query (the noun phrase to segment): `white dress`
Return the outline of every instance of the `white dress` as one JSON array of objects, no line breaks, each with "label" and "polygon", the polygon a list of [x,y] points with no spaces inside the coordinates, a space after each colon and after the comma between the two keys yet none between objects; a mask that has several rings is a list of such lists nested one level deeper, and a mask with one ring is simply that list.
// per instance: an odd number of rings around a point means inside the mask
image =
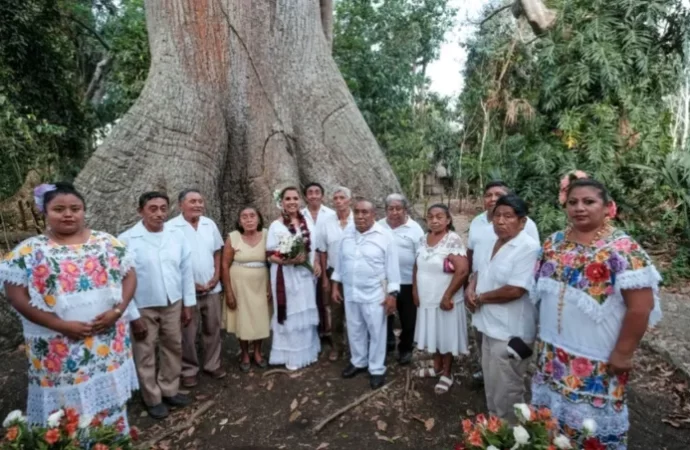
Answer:
[{"label": "white dress", "polygon": [[[307,268],[290,265],[283,266],[283,272],[286,296],[286,318],[283,324],[278,323],[278,313],[276,283],[278,266],[272,263],[270,271],[273,300],[273,316],[271,322],[271,327],[273,332],[272,345],[269,361],[271,365],[284,365],[295,370],[309,365],[317,360],[320,349],[320,342],[317,329],[319,322],[318,311],[316,301],[316,279]],[[289,235],[289,230],[281,220],[276,220],[271,225],[268,231],[266,246],[267,251],[274,251],[283,237]],[[311,236],[311,245],[310,260],[313,266],[315,256],[314,245],[314,230],[307,223]]]},{"label": "white dress", "polygon": [[450,231],[435,246],[429,247],[427,243],[427,236],[423,237],[418,250],[416,261],[417,266],[416,281],[420,304],[418,311],[415,332],[415,340],[419,349],[429,352],[452,353],[453,355],[468,354],[468,343],[466,317],[462,287],[453,297],[455,306],[451,311],[444,311],[439,307],[444,293],[451,282],[453,274],[443,272],[444,259],[449,255],[455,255],[466,256],[466,250],[461,237],[457,233]]}]

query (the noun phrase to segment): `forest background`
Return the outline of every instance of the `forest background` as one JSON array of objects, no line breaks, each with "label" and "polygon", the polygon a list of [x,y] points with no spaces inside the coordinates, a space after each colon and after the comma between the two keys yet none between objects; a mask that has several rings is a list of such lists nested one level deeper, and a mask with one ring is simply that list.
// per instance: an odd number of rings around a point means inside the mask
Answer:
[{"label": "forest background", "polygon": [[[500,178],[512,186],[532,207],[531,213],[543,235],[564,226],[564,216],[557,202],[559,177],[577,167],[606,182],[619,206],[619,223],[662,260],[666,282],[690,278],[690,42],[688,38],[688,10],[681,0],[550,0],[545,3],[558,14],[555,27],[537,38],[527,23],[512,16],[509,1],[488,2],[470,38],[456,44],[465,46],[468,55],[463,74],[464,85],[458,97],[444,97],[429,90],[428,68],[454,24],[463,20],[446,0],[336,0],[334,18],[333,55],[361,112],[408,196],[420,198],[420,177],[442,167],[449,179],[449,196],[479,196],[484,182]],[[143,0],[4,0],[0,5],[0,201],[13,196],[33,168],[45,179],[74,179],[99,143],[136,100],[146,80],[150,59]]]}]

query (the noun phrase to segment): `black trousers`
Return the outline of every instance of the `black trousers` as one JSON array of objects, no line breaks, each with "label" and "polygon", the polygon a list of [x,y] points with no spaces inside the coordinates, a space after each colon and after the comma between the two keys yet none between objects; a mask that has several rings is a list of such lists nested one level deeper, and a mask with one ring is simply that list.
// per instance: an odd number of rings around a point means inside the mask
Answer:
[{"label": "black trousers", "polygon": [[[417,308],[414,304],[412,292],[412,285],[401,285],[401,289],[397,299],[397,309],[402,329],[398,346],[398,351],[402,353],[413,351],[415,326],[416,326]],[[394,326],[395,322],[395,315],[388,316],[387,331],[387,341],[390,346],[395,344]]]}]

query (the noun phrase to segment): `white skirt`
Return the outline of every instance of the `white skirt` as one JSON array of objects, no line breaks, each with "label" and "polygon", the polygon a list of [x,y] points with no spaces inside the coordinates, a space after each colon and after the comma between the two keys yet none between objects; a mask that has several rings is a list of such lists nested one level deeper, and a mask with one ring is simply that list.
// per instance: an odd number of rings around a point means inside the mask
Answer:
[{"label": "white skirt", "polygon": [[456,301],[454,308],[450,311],[441,310],[440,307],[422,307],[418,309],[415,331],[415,339],[418,349],[432,353],[438,352],[442,354],[450,353],[456,356],[461,354],[465,355],[469,354],[466,315],[463,301]]},{"label": "white skirt", "polygon": [[303,329],[287,331],[282,326],[281,329],[274,328],[273,333],[272,346],[269,360],[269,364],[274,365],[285,365],[291,368],[298,369],[305,367],[317,361],[320,350],[320,341],[316,325]]}]

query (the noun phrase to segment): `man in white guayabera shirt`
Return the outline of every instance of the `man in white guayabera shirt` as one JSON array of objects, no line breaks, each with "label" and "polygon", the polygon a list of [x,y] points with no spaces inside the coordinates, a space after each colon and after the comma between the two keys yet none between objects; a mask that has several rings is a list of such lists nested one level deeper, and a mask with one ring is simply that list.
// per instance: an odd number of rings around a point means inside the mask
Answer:
[{"label": "man in white guayabera shirt", "polygon": [[[339,254],[341,240],[345,231],[354,226],[353,216],[350,208],[351,200],[351,192],[348,188],[340,186],[336,188],[333,194],[333,204],[336,210],[336,214],[328,216],[318,222],[314,242],[320,258],[321,267],[327,270],[322,270],[321,281],[321,287],[324,301],[329,301],[331,297],[330,277],[333,272],[334,266]],[[328,360],[337,361],[344,352],[345,344],[344,328],[345,318],[345,313],[343,304],[330,302],[326,315],[327,323],[325,331],[331,333],[331,350]]]},{"label": "man in white guayabera shirt", "polygon": [[182,385],[188,388],[197,385],[200,366],[196,343],[200,323],[201,325],[201,345],[203,353],[203,370],[214,379],[221,379],[227,375],[221,366],[221,327],[222,319],[220,278],[221,274],[221,252],[223,240],[217,226],[214,221],[203,215],[205,211],[205,200],[197,189],[185,189],[178,196],[180,214],[168,222],[169,226],[179,230],[184,236],[191,251],[191,258],[197,301],[197,305],[192,311],[191,323],[183,330]]},{"label": "man in white guayabera shirt", "polygon": [[[301,212],[309,226],[311,230],[317,230],[317,225],[327,219],[327,217],[336,215],[334,210],[324,205],[323,202],[325,192],[323,186],[317,182],[310,182],[303,188],[303,194],[306,200],[307,206],[302,209]],[[327,304],[329,302],[330,292],[325,292],[321,287],[321,282],[316,290],[316,300],[319,317],[319,326],[318,330],[321,337],[330,335],[330,315],[328,311]],[[314,247],[318,250],[317,242]],[[312,236],[314,241],[316,236]],[[321,267],[326,268],[323,264]]]},{"label": "man in white guayabera shirt", "polygon": [[[407,215],[409,205],[406,197],[401,194],[393,193],[385,199],[386,217],[377,222],[384,228],[393,233],[398,251],[401,281],[400,293],[397,299],[397,309],[402,329],[398,346],[398,363],[404,365],[411,363],[417,312],[417,308],[414,304],[412,292],[413,276],[413,269],[415,262],[417,250],[424,235],[421,226]],[[391,314],[388,318],[387,346],[389,351],[395,348],[395,341],[394,330],[395,316]]]},{"label": "man in white guayabera shirt", "polygon": [[[473,262],[473,255],[475,250],[480,244],[494,241],[496,237],[492,221],[494,208],[497,201],[500,197],[510,193],[510,190],[504,182],[496,180],[486,184],[484,188],[483,200],[484,212],[476,216],[471,222],[468,235],[467,256],[471,272],[473,277],[477,271],[477,267]],[[538,243],[540,242],[538,230],[535,224],[528,216],[522,232],[528,235]],[[476,383],[483,383],[483,374],[481,369],[472,375],[473,381]],[[480,350],[482,346],[482,334],[475,329],[475,339]]]},{"label": "man in white guayabera shirt", "polygon": [[[190,249],[181,231],[165,224],[169,209],[169,198],[161,192],[148,192],[141,195],[138,210],[142,220],[117,238],[134,253],[137,284],[133,303],[137,308],[128,308],[133,338],[132,349],[143,399],[151,418],[163,419],[169,415],[168,406],[179,407],[189,405],[190,399],[179,392],[182,350],[182,326],[187,326],[191,319],[191,310],[196,304]],[[157,358],[160,363],[156,371]]]},{"label": "man in white guayabera shirt", "polygon": [[361,200],[356,202],[354,209],[355,227],[347,229],[340,243],[340,250],[332,277],[334,284],[332,298],[333,303],[342,303],[344,298],[348,337],[351,355],[350,363],[342,373],[343,378],[351,378],[361,372],[369,370],[371,389],[378,389],[385,384],[385,371],[387,316],[395,312],[400,286],[399,260],[393,235],[375,222],[376,215],[374,206],[370,201]]}]

